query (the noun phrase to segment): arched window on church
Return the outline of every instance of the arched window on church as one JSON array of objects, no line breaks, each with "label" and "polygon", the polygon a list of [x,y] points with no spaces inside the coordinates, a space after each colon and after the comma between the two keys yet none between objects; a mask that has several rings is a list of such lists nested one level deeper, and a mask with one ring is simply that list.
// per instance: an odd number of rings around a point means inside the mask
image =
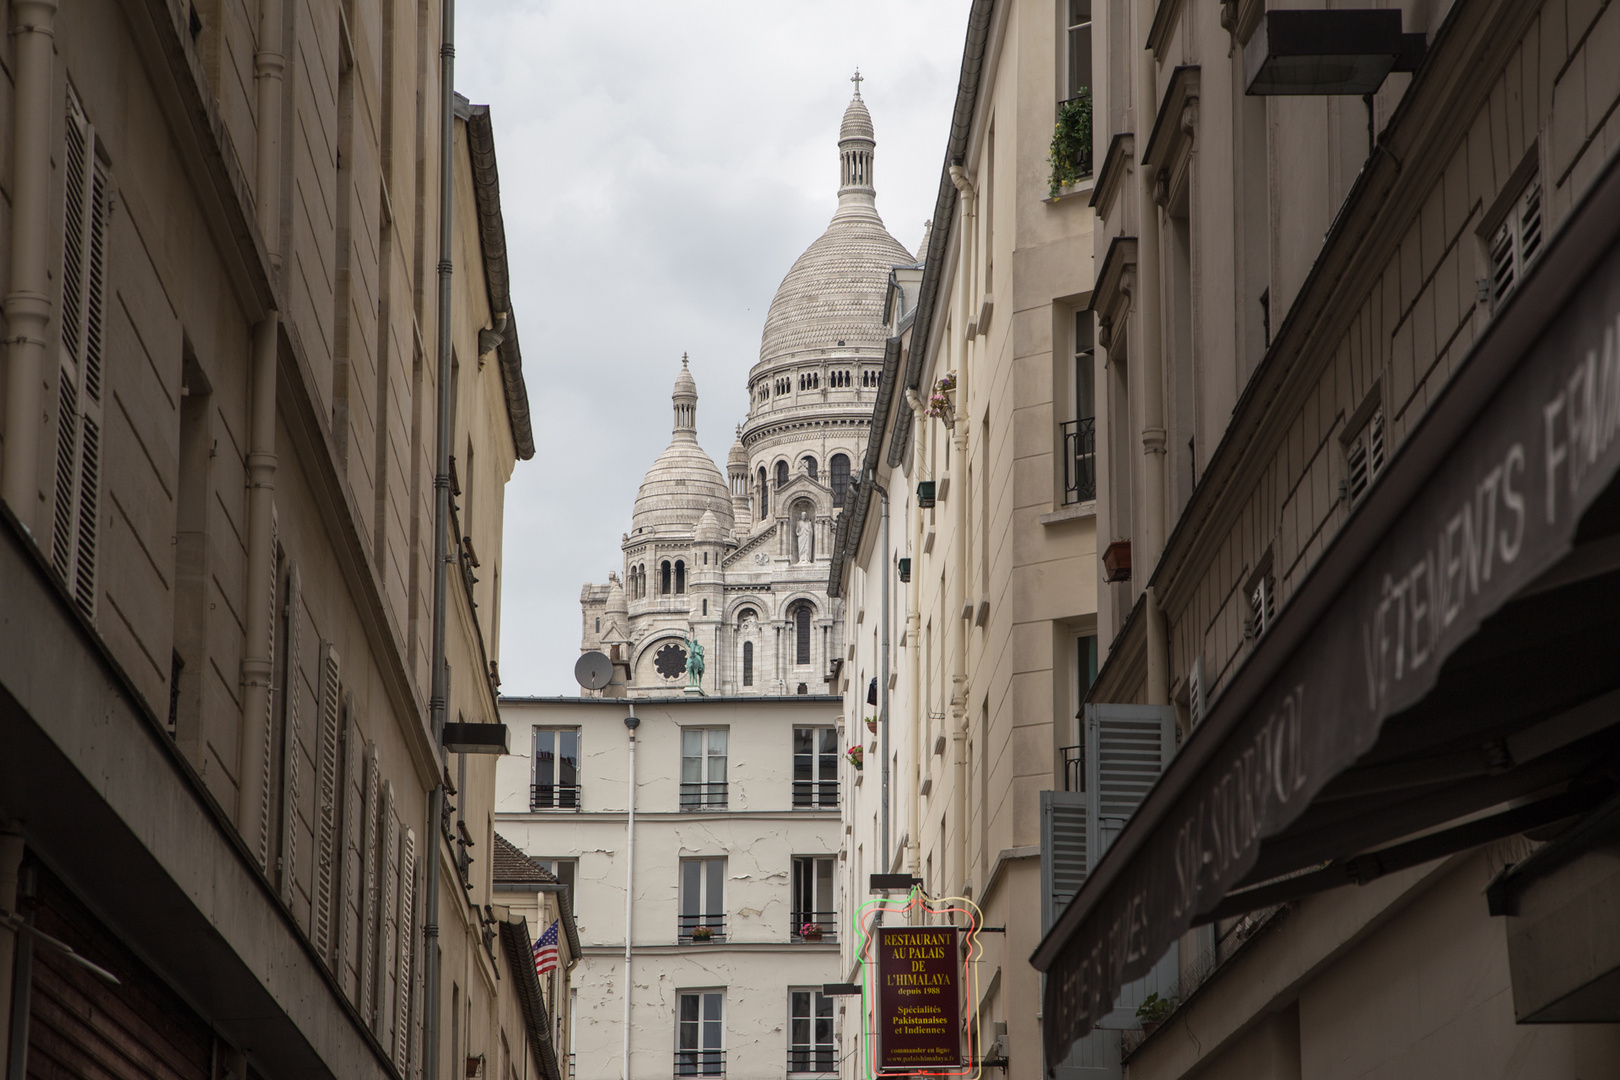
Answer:
[{"label": "arched window on church", "polygon": [[806,456],[803,460],[808,478],[814,481],[818,479],[818,464],[815,456]]},{"label": "arched window on church", "polygon": [[666,560],[661,563],[661,586],[660,591],[661,595],[668,595],[671,591],[671,563]]},{"label": "arched window on church", "polygon": [[832,456],[829,463],[830,467],[830,481],[833,494],[833,507],[843,507],[845,503],[845,496],[849,481],[850,469],[849,457],[840,453]]},{"label": "arched window on church", "polygon": [[742,648],[742,686],[752,686],[754,681],[754,647],[752,641],[744,641]]},{"label": "arched window on church", "polygon": [[758,470],[758,497],[759,519],[764,520],[769,516],[769,501],[766,471],[761,466]]},{"label": "arched window on church", "polygon": [[677,595],[686,593],[686,570],[684,562],[677,560],[674,565],[674,582],[675,586],[674,591]]},{"label": "arched window on church", "polygon": [[793,615],[796,642],[795,665],[808,665],[811,661],[811,604],[801,601],[795,608]]},{"label": "arched window on church", "polygon": [[778,489],[786,486],[789,480],[789,468],[786,460],[777,462],[776,469],[776,485]]}]

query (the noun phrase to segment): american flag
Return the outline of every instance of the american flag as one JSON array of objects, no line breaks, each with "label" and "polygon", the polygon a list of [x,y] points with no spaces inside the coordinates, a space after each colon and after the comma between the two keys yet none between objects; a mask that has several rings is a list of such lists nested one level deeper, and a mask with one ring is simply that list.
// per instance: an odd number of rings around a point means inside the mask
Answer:
[{"label": "american flag", "polygon": [[558,943],[559,921],[554,921],[533,945],[532,949],[537,975],[545,975],[559,966],[559,948]]}]

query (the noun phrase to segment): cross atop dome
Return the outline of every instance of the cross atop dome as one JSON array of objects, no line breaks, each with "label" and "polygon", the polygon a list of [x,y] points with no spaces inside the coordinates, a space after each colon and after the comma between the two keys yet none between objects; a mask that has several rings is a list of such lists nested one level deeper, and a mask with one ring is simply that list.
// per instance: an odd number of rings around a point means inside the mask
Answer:
[{"label": "cross atop dome", "polygon": [[854,98],[860,98],[860,84],[864,80],[857,67],[850,81],[855,84]]}]

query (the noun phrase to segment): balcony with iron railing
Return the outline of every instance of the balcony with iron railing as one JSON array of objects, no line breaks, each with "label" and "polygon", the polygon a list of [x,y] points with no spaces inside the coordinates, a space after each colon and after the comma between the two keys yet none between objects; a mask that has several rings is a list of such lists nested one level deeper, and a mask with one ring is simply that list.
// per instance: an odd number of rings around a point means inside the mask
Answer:
[{"label": "balcony with iron railing", "polygon": [[836,1047],[830,1044],[795,1046],[789,1049],[787,1070],[790,1075],[799,1076],[836,1075],[838,1071]]},{"label": "balcony with iron railing", "polygon": [[1084,792],[1084,745],[1074,745],[1061,747],[1060,751],[1063,757],[1064,781],[1064,790],[1070,792]]},{"label": "balcony with iron railing", "polygon": [[558,809],[567,810],[579,810],[581,806],[581,785],[531,784],[530,811]]},{"label": "balcony with iron railing", "polygon": [[810,911],[794,912],[790,926],[790,940],[794,942],[818,942],[835,943],[837,939],[838,916],[835,911],[816,912]]},{"label": "balcony with iron railing", "polygon": [[678,941],[683,944],[725,941],[725,918],[723,913],[705,913],[703,914],[682,914],[678,916]]},{"label": "balcony with iron railing", "polygon": [[1064,506],[1095,500],[1096,486],[1095,417],[1086,417],[1062,423],[1064,475]]},{"label": "balcony with iron railing", "polygon": [[674,1075],[678,1077],[705,1076],[723,1076],[725,1072],[725,1051],[716,1049],[680,1049],[675,1052],[674,1065]]},{"label": "balcony with iron railing", "polygon": [[680,786],[680,808],[686,810],[726,809],[728,804],[727,782],[683,782]]},{"label": "balcony with iron railing", "polygon": [[793,808],[810,810],[817,809],[837,810],[839,803],[839,785],[836,779],[819,781],[797,780],[793,781],[792,803]]}]

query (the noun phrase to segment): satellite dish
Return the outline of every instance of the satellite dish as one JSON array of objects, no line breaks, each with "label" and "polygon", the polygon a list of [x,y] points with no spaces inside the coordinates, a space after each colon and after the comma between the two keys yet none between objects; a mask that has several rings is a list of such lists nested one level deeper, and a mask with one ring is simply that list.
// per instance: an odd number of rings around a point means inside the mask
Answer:
[{"label": "satellite dish", "polygon": [[613,671],[612,661],[604,654],[596,651],[583,653],[576,663],[574,671],[577,682],[583,687],[590,690],[601,690],[611,682]]}]

